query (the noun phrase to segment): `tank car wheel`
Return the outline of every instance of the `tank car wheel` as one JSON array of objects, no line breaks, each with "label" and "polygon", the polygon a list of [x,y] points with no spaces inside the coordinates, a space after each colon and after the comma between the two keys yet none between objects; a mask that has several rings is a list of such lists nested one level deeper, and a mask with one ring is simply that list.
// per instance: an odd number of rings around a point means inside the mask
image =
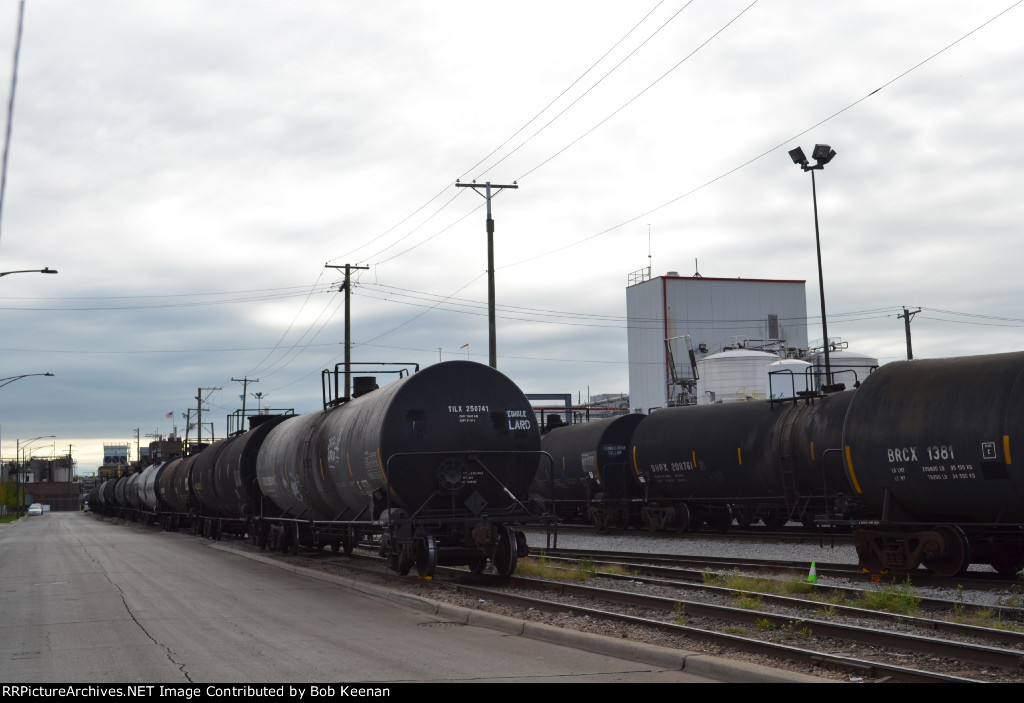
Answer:
[{"label": "tank car wheel", "polygon": [[485,568],[487,563],[487,559],[483,557],[479,557],[470,560],[467,564],[469,571],[473,574],[477,575],[482,573]]},{"label": "tank car wheel", "polygon": [[289,532],[287,542],[287,553],[292,556],[296,556],[298,554],[300,543],[299,528],[298,523],[293,523],[292,528]]},{"label": "tank car wheel", "polygon": [[346,531],[342,541],[342,547],[345,555],[351,555],[357,542],[357,536],[355,530],[349,527]]},{"label": "tank car wheel", "polygon": [[427,578],[433,576],[437,565],[437,550],[435,540],[433,536],[427,536],[419,546],[416,551],[416,564],[417,571],[421,577]]},{"label": "tank car wheel", "polygon": [[675,507],[676,517],[676,526],[677,532],[682,533],[689,531],[692,527],[692,517],[688,506],[684,503],[680,503]]},{"label": "tank car wheel", "polygon": [[942,553],[923,560],[924,565],[933,572],[934,576],[941,578],[953,577],[966,569],[970,562],[970,549],[968,541],[962,530],[954,525],[939,525],[933,529],[942,537],[943,543]]},{"label": "tank car wheel", "polygon": [[514,532],[510,527],[506,526],[498,530],[498,543],[495,549],[495,553],[492,561],[499,575],[505,578],[510,577],[514,572],[516,568],[518,559],[518,544]]},{"label": "tank car wheel", "polygon": [[403,549],[400,553],[388,555],[388,565],[390,569],[402,576],[407,576],[411,570],[414,562],[405,554]]}]

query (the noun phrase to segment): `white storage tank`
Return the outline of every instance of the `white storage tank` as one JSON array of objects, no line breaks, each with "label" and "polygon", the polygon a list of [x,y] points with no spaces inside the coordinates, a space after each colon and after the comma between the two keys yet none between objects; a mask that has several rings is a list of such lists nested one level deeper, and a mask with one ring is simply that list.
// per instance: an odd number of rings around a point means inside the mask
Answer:
[{"label": "white storage tank", "polygon": [[778,399],[797,397],[798,393],[808,391],[813,384],[811,372],[812,364],[808,362],[796,359],[781,359],[768,365],[766,369],[767,388],[769,398]]},{"label": "white storage tank", "polygon": [[[847,390],[854,388],[866,379],[869,374],[879,365],[877,358],[855,352],[843,351],[834,351],[829,354],[833,383],[844,383]],[[820,389],[821,385],[825,383],[825,356],[823,352],[819,352],[810,359],[814,367],[815,383],[815,390]]]},{"label": "white storage tank", "polygon": [[767,398],[767,366],[778,360],[778,356],[769,353],[742,349],[713,354],[697,361],[698,376],[697,385],[698,405]]}]

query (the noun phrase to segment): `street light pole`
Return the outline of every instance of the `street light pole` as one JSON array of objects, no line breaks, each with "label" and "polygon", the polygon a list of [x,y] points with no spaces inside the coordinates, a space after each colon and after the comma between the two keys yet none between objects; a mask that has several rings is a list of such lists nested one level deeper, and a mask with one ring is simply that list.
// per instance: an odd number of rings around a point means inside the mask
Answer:
[{"label": "street light pole", "polygon": [[791,150],[789,154],[793,162],[801,167],[804,172],[810,171],[812,178],[812,194],[815,230],[821,314],[824,342],[825,368],[825,382],[822,386],[822,391],[841,390],[833,388],[830,360],[830,354],[827,324],[820,242],[820,234],[816,193],[815,170],[823,170],[824,166],[832,160],[837,153],[828,145],[824,144],[816,144],[812,156],[816,161],[815,165],[809,165],[808,161],[800,147]]},{"label": "street light pole", "polygon": [[20,445],[20,439],[16,439],[16,464],[17,468],[16,481],[16,497],[18,517],[21,517],[22,496],[21,489],[21,473],[23,462],[21,456],[24,451],[31,443],[41,439],[50,438],[54,438],[57,436],[52,435],[48,436],[41,436],[27,440],[24,445]]}]

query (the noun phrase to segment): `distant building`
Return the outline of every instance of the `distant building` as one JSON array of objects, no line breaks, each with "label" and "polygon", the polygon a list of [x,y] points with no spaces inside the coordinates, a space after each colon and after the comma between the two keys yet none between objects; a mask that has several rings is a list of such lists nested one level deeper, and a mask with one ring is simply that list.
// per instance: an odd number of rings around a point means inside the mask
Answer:
[{"label": "distant building", "polygon": [[161,463],[170,459],[183,456],[183,443],[180,438],[173,434],[166,438],[160,437],[154,441],[149,443],[148,447],[142,449],[139,464],[144,467],[156,463]]},{"label": "distant building", "polygon": [[100,479],[104,480],[112,478],[117,478],[127,472],[131,466],[129,459],[130,444],[104,444],[104,464],[98,468],[97,473]]},{"label": "distant building", "polygon": [[662,276],[632,275],[626,291],[628,327],[629,394],[632,411],[645,413],[663,407],[698,403],[695,371],[697,361],[716,353],[734,349],[747,349],[772,353],[782,358],[799,355],[808,347],[805,280],[736,279],[681,277],[674,271]]}]

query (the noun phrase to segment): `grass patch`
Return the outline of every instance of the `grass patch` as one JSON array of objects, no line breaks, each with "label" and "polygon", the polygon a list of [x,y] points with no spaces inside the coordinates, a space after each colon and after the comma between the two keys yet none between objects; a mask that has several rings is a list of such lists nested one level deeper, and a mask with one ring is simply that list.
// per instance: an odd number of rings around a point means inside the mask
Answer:
[{"label": "grass patch", "polygon": [[826,593],[818,593],[811,596],[810,600],[821,603],[823,607],[818,612],[824,616],[834,616],[838,611],[838,606],[846,605],[846,594],[841,591],[830,591]]},{"label": "grass patch", "polygon": [[575,568],[563,566],[550,561],[543,552],[537,557],[527,557],[519,560],[517,566],[516,573],[521,576],[531,576],[554,580],[562,580],[585,581],[605,573],[624,575],[632,575],[629,570],[613,565],[603,565],[599,571],[592,559],[586,557],[578,563]]},{"label": "grass patch", "polygon": [[915,591],[908,576],[903,583],[893,583],[879,590],[863,591],[861,597],[854,602],[855,606],[868,609],[907,615],[914,615],[918,614],[921,597]]},{"label": "grass patch", "polygon": [[677,625],[686,626],[685,607],[682,602],[676,601],[674,608],[674,621]]},{"label": "grass patch", "polygon": [[1012,585],[1009,594],[1005,596],[1000,596],[997,600],[997,605],[1002,607],[1019,609],[1024,607],[1024,594],[1017,585]]},{"label": "grass patch", "polygon": [[802,621],[791,621],[782,627],[777,629],[774,635],[771,639],[776,642],[780,643],[794,639],[807,640],[813,638],[813,632],[810,627],[803,625]]},{"label": "grass patch", "polygon": [[716,574],[708,572],[702,572],[702,580],[707,585],[722,587],[734,590],[783,595],[802,594],[811,592],[815,589],[813,585],[799,579],[779,580],[741,574],[737,569],[730,572]]},{"label": "grass patch", "polygon": [[760,610],[763,606],[763,599],[760,594],[755,594],[739,592],[734,595],[732,602],[735,606],[743,609],[754,610]]},{"label": "grass patch", "polygon": [[[957,594],[952,611],[946,619],[951,622],[1005,631],[1022,632],[1024,628],[1018,621],[1003,621],[1001,607],[1019,608],[1021,595],[1014,586],[1008,596],[997,598],[997,605],[1002,607],[973,606],[966,604],[962,586],[958,585]],[[1008,605],[1012,602],[1019,605]]]}]

